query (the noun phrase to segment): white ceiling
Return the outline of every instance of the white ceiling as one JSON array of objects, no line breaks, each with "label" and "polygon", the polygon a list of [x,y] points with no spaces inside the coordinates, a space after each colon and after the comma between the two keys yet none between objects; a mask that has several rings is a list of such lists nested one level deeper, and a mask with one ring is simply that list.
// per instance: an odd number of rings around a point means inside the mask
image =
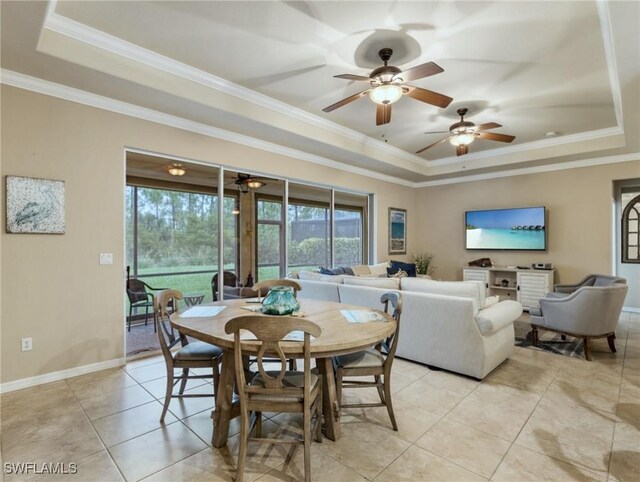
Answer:
[{"label": "white ceiling", "polygon": [[[639,2],[556,1],[552,2],[452,2],[235,2],[2,2],[2,79],[15,72],[47,80],[304,152],[309,157],[330,159],[415,183],[476,172],[494,171],[639,151],[640,47]],[[340,73],[367,74],[380,64],[376,51],[388,45],[395,52],[390,63],[404,69],[431,60],[442,66],[445,72],[412,83],[455,98],[446,110],[405,97],[394,105],[391,125],[375,126],[375,105],[366,97],[326,115],[322,108],[367,87],[332,77]],[[495,131],[517,136],[512,145],[478,140],[470,146],[471,154],[456,159],[448,142],[415,157],[415,151],[443,137],[423,132],[445,130],[457,119],[456,108],[469,107],[468,119],[476,123],[497,122],[505,126]],[[558,138],[544,137],[549,130],[559,132]]]}]

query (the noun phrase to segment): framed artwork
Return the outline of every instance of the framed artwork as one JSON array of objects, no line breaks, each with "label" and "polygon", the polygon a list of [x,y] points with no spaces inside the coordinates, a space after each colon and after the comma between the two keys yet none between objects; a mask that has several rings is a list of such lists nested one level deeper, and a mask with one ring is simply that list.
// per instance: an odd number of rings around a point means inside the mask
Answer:
[{"label": "framed artwork", "polygon": [[389,247],[388,254],[406,254],[406,222],[407,212],[405,209],[389,208]]},{"label": "framed artwork", "polygon": [[65,234],[65,185],[63,181],[13,176],[6,176],[6,233]]}]

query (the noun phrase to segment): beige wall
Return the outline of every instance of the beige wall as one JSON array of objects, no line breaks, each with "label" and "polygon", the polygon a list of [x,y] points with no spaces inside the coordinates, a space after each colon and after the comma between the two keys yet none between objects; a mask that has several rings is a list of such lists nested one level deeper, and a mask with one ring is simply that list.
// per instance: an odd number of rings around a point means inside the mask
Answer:
[{"label": "beige wall", "polygon": [[[0,381],[6,382],[122,357],[124,353],[124,246],[123,223],[124,173],[124,146],[132,147],[204,161],[368,192],[376,193],[378,235],[377,252],[379,260],[387,259],[387,208],[391,206],[408,209],[408,252],[418,248],[418,218],[412,189],[278,155],[2,85],[1,174],[60,179],[66,181],[66,219],[67,231],[65,235],[1,235],[1,368]],[[34,349],[30,352],[20,353],[20,337],[33,336]],[[100,252],[114,253],[114,265],[100,266],[98,261]]]},{"label": "beige wall", "polygon": [[[434,263],[437,267],[434,278],[461,280],[463,267],[471,260],[489,256],[496,265],[530,265],[535,262],[552,262],[556,270],[556,282],[571,282],[589,273],[612,273],[612,208],[613,198],[612,181],[640,177],[640,161],[630,162],[472,182],[461,183],[420,189],[418,194],[421,220],[420,235],[425,249],[434,252]],[[546,206],[548,213],[548,252],[467,251],[464,247],[464,212],[469,210],[533,206]]]}]

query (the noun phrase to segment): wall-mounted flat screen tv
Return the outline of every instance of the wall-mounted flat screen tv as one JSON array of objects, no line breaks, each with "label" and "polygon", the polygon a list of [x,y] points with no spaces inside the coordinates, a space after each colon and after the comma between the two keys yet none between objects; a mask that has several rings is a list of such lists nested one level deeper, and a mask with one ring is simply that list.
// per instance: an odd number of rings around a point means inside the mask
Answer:
[{"label": "wall-mounted flat screen tv", "polygon": [[467,250],[508,250],[543,251],[547,250],[547,231],[545,211],[545,207],[528,207],[522,208],[469,211],[465,212],[465,242]]}]

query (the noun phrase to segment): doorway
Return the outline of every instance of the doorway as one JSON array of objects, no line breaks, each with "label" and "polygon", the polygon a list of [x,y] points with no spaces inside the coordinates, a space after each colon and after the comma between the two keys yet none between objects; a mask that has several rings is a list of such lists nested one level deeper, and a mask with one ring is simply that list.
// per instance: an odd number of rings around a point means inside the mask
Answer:
[{"label": "doorway", "polygon": [[626,278],[629,289],[625,303],[625,310],[640,313],[640,261],[638,257],[640,250],[638,237],[640,219],[638,219],[636,214],[640,208],[640,178],[614,181],[615,216],[614,237],[615,242],[614,257],[615,275]]}]

